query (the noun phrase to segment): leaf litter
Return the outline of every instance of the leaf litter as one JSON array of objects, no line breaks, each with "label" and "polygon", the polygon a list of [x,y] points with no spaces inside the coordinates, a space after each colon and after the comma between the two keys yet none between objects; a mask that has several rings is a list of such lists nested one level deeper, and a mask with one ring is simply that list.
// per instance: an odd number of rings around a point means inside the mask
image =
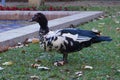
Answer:
[{"label": "leaf litter", "polygon": [[7,66],[13,65],[13,62],[11,61],[6,62],[2,63],[2,65]]},{"label": "leaf litter", "polygon": [[36,64],[31,64],[31,67],[34,68],[45,71],[48,70],[50,70],[50,68],[43,66],[39,65],[41,64],[34,63]]},{"label": "leaf litter", "polygon": [[56,61],[55,63],[54,61],[54,66],[63,66],[65,64],[64,61]]},{"label": "leaf litter", "polygon": [[78,78],[79,77],[83,75],[83,72],[81,71],[77,71],[79,72],[75,72],[75,74]]},{"label": "leaf litter", "polygon": [[30,76],[30,80],[40,80],[39,76],[33,75],[34,76]]},{"label": "leaf litter", "polygon": [[5,68],[0,67],[0,71],[4,69]]},{"label": "leaf litter", "polygon": [[117,26],[116,31],[120,31],[120,28],[118,27]]},{"label": "leaf litter", "polygon": [[93,68],[94,67],[90,66],[87,65],[82,68],[87,69],[88,69],[92,70]]},{"label": "leaf litter", "polygon": [[31,43],[35,44],[40,42],[39,39],[40,38],[26,38],[25,41],[21,42],[19,42],[14,46],[12,46],[0,47],[0,53],[3,52],[8,51],[10,49],[23,48],[24,46],[28,46],[29,43]]}]

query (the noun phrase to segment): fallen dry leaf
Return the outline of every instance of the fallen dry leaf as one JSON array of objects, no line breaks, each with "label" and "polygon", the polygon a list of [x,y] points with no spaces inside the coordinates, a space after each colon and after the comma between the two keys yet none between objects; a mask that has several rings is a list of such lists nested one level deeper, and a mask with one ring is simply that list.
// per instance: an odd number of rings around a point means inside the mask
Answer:
[{"label": "fallen dry leaf", "polygon": [[98,30],[94,28],[92,28],[92,31],[96,33],[97,33],[98,37],[99,36],[102,34],[101,31]]},{"label": "fallen dry leaf", "polygon": [[16,47],[10,47],[7,49],[14,49]]},{"label": "fallen dry leaf", "polygon": [[23,43],[24,45],[28,44],[32,42],[32,41],[33,40],[29,41],[29,37],[28,39],[27,37]]},{"label": "fallen dry leaf", "polygon": [[37,38],[33,38],[32,41],[32,43],[39,43],[39,39]]},{"label": "fallen dry leaf", "polygon": [[98,20],[94,19],[93,22],[96,22]]},{"label": "fallen dry leaf", "polygon": [[68,69],[61,69],[60,72],[64,73],[67,72],[65,73],[70,73],[70,70]]},{"label": "fallen dry leaf", "polygon": [[118,27],[117,26],[116,31],[120,31],[120,28]]},{"label": "fallen dry leaf", "polygon": [[32,69],[33,68],[36,68],[42,70],[50,70],[50,68],[42,66],[39,65],[41,64],[34,63],[36,64],[31,64]]},{"label": "fallen dry leaf", "polygon": [[101,16],[97,19],[101,20],[105,18],[105,16]]},{"label": "fallen dry leaf", "polygon": [[94,28],[92,28],[92,31],[94,32],[98,32],[100,31]]},{"label": "fallen dry leaf", "polygon": [[75,75],[78,76],[78,77],[83,75],[83,72],[81,71],[75,72]]},{"label": "fallen dry leaf", "polygon": [[5,68],[0,67],[0,71],[4,69]]},{"label": "fallen dry leaf", "polygon": [[39,59],[35,59],[35,62],[40,63],[41,63],[43,62]]},{"label": "fallen dry leaf", "polygon": [[115,23],[118,24],[120,23],[120,21],[116,20],[115,19]]},{"label": "fallen dry leaf", "polygon": [[93,69],[93,67],[91,66],[84,66],[84,69]]},{"label": "fallen dry leaf", "polygon": [[42,66],[38,66],[37,68],[41,70],[50,70],[50,68]]},{"label": "fallen dry leaf", "polygon": [[30,38],[25,42],[30,43],[32,43],[32,39]]},{"label": "fallen dry leaf", "polygon": [[54,61],[54,66],[63,66],[64,65],[64,61],[56,61],[55,63]]},{"label": "fallen dry leaf", "polygon": [[104,17],[99,17],[101,18],[97,18],[100,20],[104,19]]},{"label": "fallen dry leaf", "polygon": [[120,73],[120,69],[118,70],[116,71]]},{"label": "fallen dry leaf", "polygon": [[110,76],[108,75],[105,76],[108,78],[110,78]]},{"label": "fallen dry leaf", "polygon": [[22,43],[20,42],[18,42],[17,45],[18,46],[22,45]]},{"label": "fallen dry leaf", "polygon": [[36,64],[31,64],[31,67],[33,68],[37,68],[41,65],[39,64],[38,64],[34,63]]},{"label": "fallen dry leaf", "polygon": [[76,26],[75,27],[72,23],[71,25],[70,23],[69,28],[75,28]]},{"label": "fallen dry leaf", "polygon": [[33,75],[35,76],[30,76],[30,80],[40,80],[39,76],[37,76]]},{"label": "fallen dry leaf", "polygon": [[28,47],[30,45],[26,44],[24,46]]},{"label": "fallen dry leaf", "polygon": [[3,52],[8,51],[8,48],[10,47],[6,46],[4,47],[0,47],[0,53]]},{"label": "fallen dry leaf", "polygon": [[26,52],[27,51],[23,50],[20,52],[25,54]]},{"label": "fallen dry leaf", "polygon": [[7,62],[2,63],[2,65],[4,65],[9,66],[13,64],[13,62],[11,61]]},{"label": "fallen dry leaf", "polygon": [[25,46],[22,44],[18,46],[15,46],[15,48],[21,48]]}]

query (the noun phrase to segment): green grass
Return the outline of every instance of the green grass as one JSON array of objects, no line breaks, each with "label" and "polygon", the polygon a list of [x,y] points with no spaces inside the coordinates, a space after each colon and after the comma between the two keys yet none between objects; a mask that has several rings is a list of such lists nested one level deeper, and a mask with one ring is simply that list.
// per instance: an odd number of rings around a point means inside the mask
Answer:
[{"label": "green grass", "polygon": [[[120,31],[117,31],[116,28],[119,27],[120,29],[120,23],[116,23],[115,20],[120,21],[120,16],[115,14],[114,9],[113,9],[109,12],[113,11],[112,14],[113,15],[117,17],[113,17],[115,18],[109,17],[102,19],[104,20],[99,20],[92,22],[87,23],[78,27],[81,29],[85,29],[90,30],[93,28],[100,30],[103,34],[103,35],[107,35],[109,36],[114,40],[111,42],[104,42],[92,45],[91,47],[85,48],[83,50],[69,54],[68,61],[69,59],[69,63],[63,66],[61,66],[57,67],[53,65],[53,62],[62,58],[62,55],[57,53],[58,52],[45,52],[41,49],[39,48],[39,44],[31,44],[27,47],[25,47],[17,49],[13,49],[6,52],[0,54],[1,59],[0,60],[0,67],[2,67],[5,69],[0,71],[0,80],[29,80],[31,75],[32,76],[35,75],[40,77],[41,80],[119,80],[120,78],[120,72],[117,72],[117,70],[120,70]],[[37,63],[41,65],[41,66],[45,66],[49,68],[51,69],[47,71],[45,71],[39,70],[35,68],[31,67],[31,63],[32,65],[33,63]],[[74,73],[78,71],[83,71],[83,75],[81,77],[77,77]],[[4,66],[1,64],[8,61],[12,61],[13,63],[12,65],[8,66]],[[92,70],[88,70],[84,69],[83,68],[84,65],[88,65],[93,67],[93,69]],[[37,62],[34,60],[38,59],[42,61],[41,62]],[[104,23],[104,25],[100,25],[100,23]],[[25,51],[25,53],[22,52]]]}]

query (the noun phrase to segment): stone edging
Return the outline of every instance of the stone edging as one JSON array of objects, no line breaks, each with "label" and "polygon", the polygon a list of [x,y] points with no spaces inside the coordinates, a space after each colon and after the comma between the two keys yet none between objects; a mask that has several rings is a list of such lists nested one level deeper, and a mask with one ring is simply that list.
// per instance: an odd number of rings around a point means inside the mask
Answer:
[{"label": "stone edging", "polygon": [[[67,11],[63,12],[65,11],[59,12],[59,11],[57,12],[51,11],[50,10],[49,15],[52,14],[63,14],[63,13],[69,16],[64,17],[51,20],[49,20],[48,25],[50,28],[51,29],[53,30],[67,27],[71,25],[71,24],[76,25],[86,22],[87,22],[95,18],[99,18],[98,17],[103,15],[103,12],[101,11],[81,11],[77,12],[79,11],[75,12],[77,11],[73,12],[71,11],[67,12],[69,11],[65,12]],[[10,46],[14,46],[15,45],[19,42],[24,42],[26,38],[29,38],[38,37],[39,24],[38,26],[38,24],[34,24],[32,25],[31,25],[24,27],[7,31],[0,33],[0,47]],[[36,13],[37,12],[27,12],[31,14],[32,14],[32,15]],[[41,13],[44,13],[45,15],[49,12],[44,11]]]}]

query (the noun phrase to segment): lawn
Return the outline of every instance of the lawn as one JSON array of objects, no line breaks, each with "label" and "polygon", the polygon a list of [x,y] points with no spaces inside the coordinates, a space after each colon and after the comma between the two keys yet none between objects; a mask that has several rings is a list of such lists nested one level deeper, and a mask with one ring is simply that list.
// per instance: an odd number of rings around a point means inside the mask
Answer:
[{"label": "lawn", "polygon": [[[114,40],[110,42],[104,42],[92,45],[91,47],[85,48],[83,50],[69,54],[68,61],[69,59],[69,63],[63,66],[54,66],[53,63],[54,61],[59,60],[62,58],[62,55],[57,53],[58,52],[44,52],[41,48],[40,50],[39,44],[30,44],[28,45],[30,46],[26,47],[15,49],[10,50],[6,52],[0,54],[0,67],[5,68],[2,70],[0,70],[0,80],[119,80],[120,78],[120,16],[116,13],[117,9],[120,9],[119,7],[115,8],[114,7],[110,8],[105,8],[103,7],[99,9],[96,7],[92,8],[88,9],[90,10],[101,10],[105,11],[106,10],[107,14],[106,12],[107,17],[101,19],[95,20],[92,21],[83,25],[79,25],[77,28],[90,30],[94,28],[101,31],[102,33],[102,35],[107,35],[109,36]],[[50,70],[43,70],[35,68],[33,64],[40,64],[40,66],[44,66],[50,68]],[[10,61],[13,63],[10,65],[2,65],[2,63],[7,62],[8,62]],[[35,78],[39,77],[39,79],[30,79],[33,75],[38,76]],[[85,66],[90,66],[94,69],[86,69]],[[77,72],[82,72],[82,74],[81,76],[75,73]]]}]

